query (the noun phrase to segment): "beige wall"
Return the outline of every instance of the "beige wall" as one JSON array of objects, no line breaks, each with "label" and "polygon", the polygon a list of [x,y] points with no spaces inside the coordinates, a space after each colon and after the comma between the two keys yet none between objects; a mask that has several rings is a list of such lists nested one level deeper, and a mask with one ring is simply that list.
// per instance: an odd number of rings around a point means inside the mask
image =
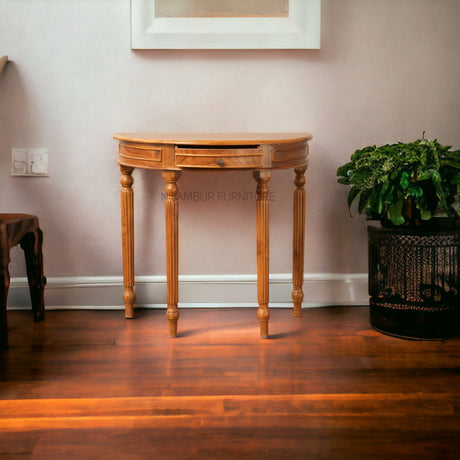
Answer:
[{"label": "beige wall", "polygon": [[[411,140],[425,134],[460,149],[460,0],[322,0],[322,44],[320,50],[291,51],[130,51],[129,0],[0,0],[0,55],[8,54],[11,60],[0,79],[0,210],[37,213],[45,232],[45,260],[47,276],[110,275],[121,274],[119,210],[119,172],[115,163],[117,146],[111,135],[118,131],[310,131],[313,135],[308,186],[306,273],[357,273],[367,271],[366,221],[361,217],[350,219],[346,206],[346,188],[336,184],[335,171],[356,148],[369,144]],[[255,273],[254,202],[213,200],[207,202],[188,200],[181,202],[181,274]],[[164,274],[164,244],[162,186],[159,173],[135,172],[137,273]],[[289,273],[291,248],[291,172],[275,173],[272,182],[271,273]],[[254,182],[250,174],[213,174],[197,172],[183,175],[179,184],[184,192],[254,192]],[[50,178],[14,178],[10,176],[11,147],[49,147]],[[15,251],[11,269],[13,276],[24,276],[18,255]]]}]

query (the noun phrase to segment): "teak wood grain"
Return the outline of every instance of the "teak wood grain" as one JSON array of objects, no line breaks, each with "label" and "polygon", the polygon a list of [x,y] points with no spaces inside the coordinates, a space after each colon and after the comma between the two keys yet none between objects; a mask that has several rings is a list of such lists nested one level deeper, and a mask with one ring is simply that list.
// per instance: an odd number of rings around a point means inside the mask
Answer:
[{"label": "teak wood grain", "polygon": [[294,306],[294,316],[301,316],[302,303],[304,296],[303,290],[304,274],[304,252],[305,230],[305,203],[306,195],[304,186],[306,181],[305,175],[306,167],[295,169],[295,176],[294,183],[296,187],[294,194],[293,229],[293,285],[292,298]]},{"label": "teak wood grain", "polygon": [[405,341],[380,334],[369,328],[368,307],[306,308],[302,317],[294,318],[288,309],[272,309],[271,340],[259,340],[251,309],[182,309],[182,317],[187,326],[174,341],[168,340],[161,310],[137,310],[138,320],[119,321],[119,311],[48,311],[46,322],[32,323],[28,311],[10,311],[10,349],[0,352],[0,460],[14,458],[41,459],[220,459],[325,459],[356,460],[457,459],[460,435],[459,392],[460,339],[445,341]]},{"label": "teak wood grain", "polygon": [[231,146],[259,145],[268,144],[285,145],[304,142],[312,139],[312,135],[308,133],[247,133],[243,132],[239,133],[179,133],[118,133],[114,135],[114,138],[120,141],[133,142],[137,144],[160,144],[179,145],[222,146],[220,145]]},{"label": "teak wood grain", "polygon": [[258,317],[261,337],[268,338],[269,302],[269,215],[268,184],[272,170],[290,168],[295,170],[293,257],[293,289],[292,294],[295,316],[300,316],[303,297],[303,279],[305,224],[305,191],[304,187],[308,153],[308,141],[313,137],[307,133],[212,133],[174,134],[156,133],[121,133],[114,136],[119,142],[118,162],[121,170],[121,200],[125,317],[130,318],[134,317],[135,296],[134,285],[134,207],[132,171],[136,168],[161,170],[166,184],[165,188],[167,300],[167,315],[171,337],[177,336],[178,308],[178,243],[179,211],[177,179],[181,170],[251,170],[257,182],[256,220],[257,224],[257,241]]},{"label": "teak wood grain", "polygon": [[124,291],[123,296],[125,307],[125,318],[134,318],[134,304],[136,299],[134,289],[134,212],[133,193],[132,186],[134,182],[132,176],[133,168],[124,166],[120,167],[122,173],[121,182],[122,188],[121,192],[122,232],[123,266]]},{"label": "teak wood grain", "polygon": [[178,305],[178,208],[177,191],[178,193],[177,181],[181,172],[175,171],[163,171],[163,178],[166,184],[165,187],[166,198],[165,203],[166,244],[166,251],[167,297],[167,310],[166,314],[169,324],[169,333],[170,337],[176,337],[177,333],[177,324],[179,316]]}]

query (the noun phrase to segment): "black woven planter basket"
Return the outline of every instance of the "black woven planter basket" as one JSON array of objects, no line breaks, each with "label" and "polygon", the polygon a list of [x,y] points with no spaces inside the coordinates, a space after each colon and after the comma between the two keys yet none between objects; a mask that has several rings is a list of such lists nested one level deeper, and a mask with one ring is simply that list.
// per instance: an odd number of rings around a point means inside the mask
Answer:
[{"label": "black woven planter basket", "polygon": [[443,339],[460,336],[460,228],[446,231],[395,229],[368,227],[369,247],[369,274],[370,320],[373,327],[381,332],[400,337],[414,339]]}]

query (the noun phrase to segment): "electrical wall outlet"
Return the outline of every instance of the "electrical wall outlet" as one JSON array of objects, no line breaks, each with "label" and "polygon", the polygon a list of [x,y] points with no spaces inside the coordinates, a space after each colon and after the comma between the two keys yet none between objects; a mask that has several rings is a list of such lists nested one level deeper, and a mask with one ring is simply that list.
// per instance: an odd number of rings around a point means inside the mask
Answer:
[{"label": "electrical wall outlet", "polygon": [[14,176],[48,176],[48,148],[12,148],[12,165],[11,174]]},{"label": "electrical wall outlet", "polygon": [[11,173],[13,176],[17,175],[21,176],[23,175],[27,175],[27,149],[19,148],[12,148],[12,169]]}]

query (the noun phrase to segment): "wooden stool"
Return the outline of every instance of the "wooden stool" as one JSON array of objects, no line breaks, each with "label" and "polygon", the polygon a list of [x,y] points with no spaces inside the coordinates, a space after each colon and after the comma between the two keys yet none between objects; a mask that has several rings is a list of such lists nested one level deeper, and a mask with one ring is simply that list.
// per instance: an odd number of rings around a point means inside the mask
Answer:
[{"label": "wooden stool", "polygon": [[24,214],[0,214],[0,348],[4,349],[8,348],[7,302],[10,279],[8,267],[10,260],[9,254],[11,248],[19,244],[24,251],[26,263],[28,280],[32,306],[34,321],[38,322],[44,319],[44,287],[46,283],[46,279],[43,274],[42,239],[42,232],[39,226],[39,221],[36,216]]}]

